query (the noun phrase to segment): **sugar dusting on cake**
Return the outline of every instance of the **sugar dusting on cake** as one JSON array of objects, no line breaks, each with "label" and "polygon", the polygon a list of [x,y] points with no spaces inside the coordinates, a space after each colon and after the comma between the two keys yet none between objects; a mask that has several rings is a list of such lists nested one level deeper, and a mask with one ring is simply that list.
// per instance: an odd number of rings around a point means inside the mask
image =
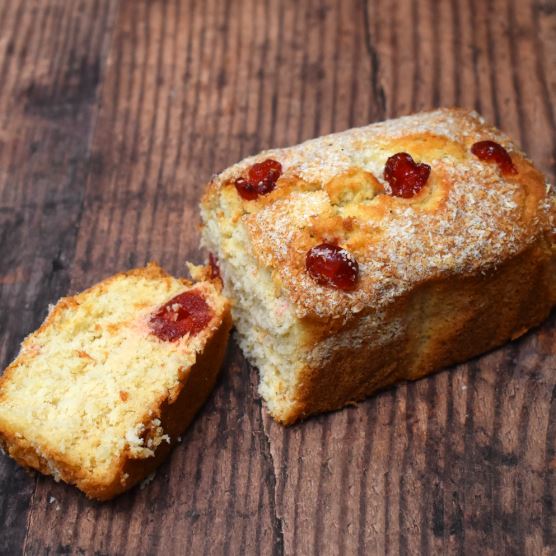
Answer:
[{"label": "sugar dusting on cake", "polygon": [[[521,251],[554,226],[554,194],[549,190],[533,209],[535,215],[524,217],[524,187],[520,180],[505,179],[493,165],[483,163],[470,154],[457,159],[447,154],[432,160],[433,173],[443,176],[449,185],[446,195],[434,210],[426,210],[407,202],[390,203],[381,218],[372,222],[373,230],[368,233],[368,244],[356,254],[362,278],[356,291],[347,293],[319,285],[303,270],[301,262],[305,255],[300,239],[312,219],[330,210],[330,201],[324,187],[330,179],[351,168],[361,168],[373,174],[389,193],[389,185],[383,180],[384,152],[377,155],[375,144],[411,134],[432,134],[466,146],[475,141],[487,138],[501,143],[511,152],[523,156],[504,134],[486,126],[476,113],[440,110],[435,112],[410,116],[311,140],[295,147],[267,151],[231,167],[215,179],[213,187],[220,188],[256,161],[271,157],[281,161],[285,175],[295,175],[308,182],[320,184],[322,188],[315,191],[295,191],[242,217],[260,262],[278,272],[288,298],[293,302],[298,317],[310,314],[321,317],[348,317],[362,306],[382,307],[422,281],[454,274],[463,275],[489,271],[509,257]],[[377,195],[371,203],[386,206],[388,195]]]}]

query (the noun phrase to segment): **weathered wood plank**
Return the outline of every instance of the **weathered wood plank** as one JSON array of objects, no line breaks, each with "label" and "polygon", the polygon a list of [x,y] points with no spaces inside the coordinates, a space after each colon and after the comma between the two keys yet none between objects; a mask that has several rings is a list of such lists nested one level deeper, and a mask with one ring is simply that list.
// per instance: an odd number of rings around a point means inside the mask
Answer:
[{"label": "weathered wood plank", "polygon": [[[23,336],[35,328],[46,313],[49,304],[65,293],[69,284],[68,268],[75,247],[76,229],[80,219],[89,140],[94,118],[96,95],[109,29],[110,2],[14,1],[0,4],[0,307],[0,362],[3,367],[14,355]],[[28,510],[33,503],[35,480],[3,456],[0,460],[0,520],[2,531],[0,538],[0,553],[12,554],[22,549]]]}]

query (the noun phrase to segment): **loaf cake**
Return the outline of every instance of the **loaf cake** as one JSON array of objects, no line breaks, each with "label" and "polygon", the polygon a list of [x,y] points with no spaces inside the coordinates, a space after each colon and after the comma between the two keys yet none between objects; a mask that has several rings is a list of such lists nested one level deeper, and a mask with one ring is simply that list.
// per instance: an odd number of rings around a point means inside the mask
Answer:
[{"label": "loaf cake", "polygon": [[244,160],[211,179],[201,204],[204,246],[217,258],[244,355],[260,370],[260,392],[273,418],[287,425],[314,413],[337,409],[402,380],[414,380],[477,355],[517,337],[546,318],[556,302],[555,194],[541,173],[506,135],[486,123],[478,114],[458,109],[439,109],[314,139],[290,148],[270,150]]},{"label": "loaf cake", "polygon": [[224,355],[231,323],[228,301],[221,295],[221,282],[217,280],[192,284],[186,280],[173,278],[152,262],[146,267],[115,275],[75,296],[61,299],[52,309],[40,328],[24,340],[20,353],[0,379],[0,443],[5,452],[23,465],[75,485],[91,498],[106,500],[128,489],[152,472],[186,428],[211,391]]}]

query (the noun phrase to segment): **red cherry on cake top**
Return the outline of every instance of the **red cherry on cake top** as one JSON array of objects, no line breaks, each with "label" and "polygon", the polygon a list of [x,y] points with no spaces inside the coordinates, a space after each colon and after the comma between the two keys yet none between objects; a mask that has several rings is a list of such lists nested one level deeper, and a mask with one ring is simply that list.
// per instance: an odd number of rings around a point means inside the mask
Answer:
[{"label": "red cherry on cake top", "polygon": [[212,317],[212,311],[203,297],[197,292],[190,291],[177,295],[157,310],[151,317],[149,324],[152,333],[162,340],[172,342],[177,340],[187,334],[194,335],[203,330],[210,321]]},{"label": "red cherry on cake top", "polygon": [[323,243],[312,248],[307,252],[306,259],[306,268],[308,272],[318,284],[346,291],[353,290],[357,282],[359,274],[359,265],[351,253],[345,249],[337,245],[329,243]]},{"label": "red cherry on cake top", "polygon": [[235,186],[238,193],[243,199],[248,200],[252,200],[256,199],[259,195],[255,185],[254,185],[249,181],[242,177],[240,177],[235,180]]},{"label": "red cherry on cake top", "polygon": [[256,163],[250,167],[248,174],[251,182],[256,184],[259,187],[268,187],[266,185],[271,183],[275,184],[282,172],[282,165],[277,161],[272,159],[268,159],[262,162]]},{"label": "red cherry on cake top", "polygon": [[422,163],[416,163],[408,153],[400,152],[388,158],[384,171],[384,177],[390,185],[392,191],[392,195],[404,198],[408,198],[412,197],[420,191],[425,185],[430,174],[431,169],[429,165]]},{"label": "red cherry on cake top", "polygon": [[248,178],[240,177],[235,180],[235,185],[238,192],[241,197],[246,200],[254,200],[260,195],[265,195],[271,192],[276,187],[276,182],[282,174],[282,166],[278,161],[271,159],[267,159],[261,162],[254,164],[248,169]]},{"label": "red cherry on cake top", "polygon": [[493,162],[497,164],[502,174],[511,175],[517,174],[517,170],[509,154],[504,147],[494,141],[487,140],[473,143],[470,151],[481,160],[488,162]]}]

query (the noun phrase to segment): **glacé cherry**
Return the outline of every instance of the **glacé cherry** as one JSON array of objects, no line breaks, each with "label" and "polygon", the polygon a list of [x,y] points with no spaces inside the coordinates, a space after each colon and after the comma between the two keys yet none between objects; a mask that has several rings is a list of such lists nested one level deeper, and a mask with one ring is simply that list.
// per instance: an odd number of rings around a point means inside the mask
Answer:
[{"label": "glac\u00e9 cherry", "polygon": [[326,242],[311,248],[307,253],[306,258],[306,268],[308,272],[318,284],[346,291],[354,290],[359,274],[359,265],[351,253],[345,249],[337,245]]},{"label": "glac\u00e9 cherry", "polygon": [[416,163],[408,153],[400,152],[388,158],[384,171],[384,177],[390,185],[392,191],[392,195],[404,198],[408,198],[412,197],[420,191],[425,185],[430,174],[431,168],[429,165],[422,163]]},{"label": "glac\u00e9 cherry", "polygon": [[235,185],[238,192],[241,197],[246,200],[254,200],[260,195],[265,195],[271,192],[276,187],[276,182],[282,174],[282,166],[278,161],[271,159],[267,159],[259,163],[256,163],[249,168],[248,173],[248,178],[240,177],[235,180]]},{"label": "glac\u00e9 cherry", "polygon": [[197,292],[190,291],[177,295],[157,310],[151,317],[149,324],[152,333],[162,340],[172,342],[177,340],[187,334],[194,335],[203,330],[210,321],[212,317],[212,311],[203,297]]},{"label": "glac\u00e9 cherry", "polygon": [[252,200],[256,199],[259,195],[255,185],[254,185],[249,181],[242,177],[240,177],[235,180],[235,186],[239,194],[243,199],[248,200]]},{"label": "glac\u00e9 cherry", "polygon": [[509,154],[504,147],[494,141],[486,140],[474,143],[471,148],[471,152],[481,160],[488,162],[493,162],[497,164],[502,174],[509,175],[513,175],[517,174],[517,170]]},{"label": "glac\u00e9 cherry", "polygon": [[221,279],[221,275],[217,257],[211,252],[210,252],[208,257],[209,261],[210,275],[209,275],[211,279]]}]

